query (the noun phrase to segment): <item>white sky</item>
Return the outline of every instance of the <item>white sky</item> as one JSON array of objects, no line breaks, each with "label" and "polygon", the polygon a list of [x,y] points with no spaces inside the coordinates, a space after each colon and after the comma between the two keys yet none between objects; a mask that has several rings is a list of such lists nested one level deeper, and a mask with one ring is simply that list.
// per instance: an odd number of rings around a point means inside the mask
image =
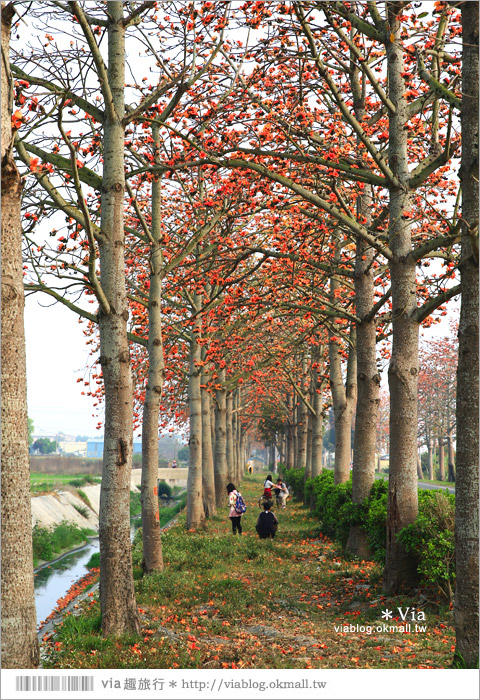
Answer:
[{"label": "white sky", "polygon": [[27,298],[25,309],[25,323],[27,366],[28,416],[34,420],[34,433],[52,433],[61,432],[74,435],[101,436],[104,432],[96,430],[97,419],[92,416],[94,412],[93,399],[87,396],[82,396],[83,385],[77,382],[78,377],[83,377],[86,366],[91,364],[92,359],[76,315],[60,304],[51,305],[47,296],[38,294]]}]

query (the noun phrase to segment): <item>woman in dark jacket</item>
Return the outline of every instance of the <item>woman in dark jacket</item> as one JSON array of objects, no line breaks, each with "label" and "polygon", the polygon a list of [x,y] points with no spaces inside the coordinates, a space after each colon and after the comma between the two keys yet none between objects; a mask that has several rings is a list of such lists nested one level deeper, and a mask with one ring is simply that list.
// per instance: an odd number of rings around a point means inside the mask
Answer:
[{"label": "woman in dark jacket", "polygon": [[274,538],[278,527],[278,520],[275,515],[271,510],[271,503],[267,501],[263,504],[264,511],[259,514],[256,526],[256,531],[261,539]]}]

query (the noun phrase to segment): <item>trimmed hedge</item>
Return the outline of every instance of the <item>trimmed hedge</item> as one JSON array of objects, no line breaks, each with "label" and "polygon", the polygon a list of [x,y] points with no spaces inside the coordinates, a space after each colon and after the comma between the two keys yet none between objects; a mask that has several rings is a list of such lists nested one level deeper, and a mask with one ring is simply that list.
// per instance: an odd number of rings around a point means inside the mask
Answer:
[{"label": "trimmed hedge", "polygon": [[[369,497],[360,504],[353,504],[351,478],[346,482],[335,486],[333,471],[325,470],[319,476],[304,483],[304,469],[286,470],[285,478],[297,499],[311,498],[312,513],[321,523],[322,532],[336,540],[345,548],[351,524],[361,525],[367,534],[367,541],[375,560],[381,563],[385,563],[388,480],[375,479]],[[416,557],[421,581],[424,585],[432,585],[438,588],[448,600],[452,600],[455,576],[454,557],[455,496],[443,491],[418,490],[419,512],[416,521],[403,529],[398,536],[408,552]]]},{"label": "trimmed hedge", "polygon": [[453,601],[453,594],[455,578],[455,549],[454,538],[455,516],[455,495],[438,490],[434,491],[419,491],[419,513],[415,522],[402,529],[398,536],[408,552],[416,556],[419,562],[417,570],[421,577],[422,581],[435,584],[449,601]]}]

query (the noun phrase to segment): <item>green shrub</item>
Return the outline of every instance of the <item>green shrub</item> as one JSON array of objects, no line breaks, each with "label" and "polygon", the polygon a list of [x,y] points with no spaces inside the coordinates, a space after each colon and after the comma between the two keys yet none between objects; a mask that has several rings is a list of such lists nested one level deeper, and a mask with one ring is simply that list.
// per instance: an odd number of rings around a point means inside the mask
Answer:
[{"label": "green shrub", "polygon": [[352,484],[351,479],[345,483],[334,485],[334,472],[330,470],[324,470],[317,478],[307,480],[305,487],[306,496],[312,498],[312,513],[321,522],[321,529],[323,533],[335,539],[345,547],[351,525],[359,525],[363,527],[367,534],[368,543],[374,555],[375,560],[383,562],[385,558],[386,534],[386,522],[388,483],[384,480],[376,480],[373,485],[369,497],[360,504],[352,504]]},{"label": "green shrub", "polygon": [[159,496],[163,496],[168,498],[172,498],[172,487],[163,480],[162,480],[158,482],[158,494]]},{"label": "green shrub", "polygon": [[163,527],[179,513],[186,505],[187,496],[185,492],[179,501],[174,505],[165,507],[161,506],[159,510],[160,516],[160,526]]},{"label": "green shrub", "polygon": [[387,512],[388,490],[388,481],[383,479],[376,479],[373,484],[369,497],[362,503],[361,524],[367,534],[367,541],[376,561],[384,564],[386,552],[386,532]]},{"label": "green shrub", "polygon": [[417,557],[418,561],[417,569],[424,584],[437,586],[450,602],[453,598],[453,592],[455,577],[455,557],[454,536],[455,514],[455,496],[441,491],[429,491],[425,490],[419,492],[419,513],[415,522],[402,529],[398,536],[399,541],[403,543],[407,551]]},{"label": "green shrub", "polygon": [[52,559],[54,555],[51,532],[49,529],[41,527],[36,523],[32,531],[34,563],[37,560],[42,560],[47,561]]},{"label": "green shrub", "polygon": [[78,477],[68,480],[68,483],[72,486],[77,488],[83,486],[98,483],[100,482],[100,478],[89,475]]},{"label": "green shrub", "polygon": [[308,480],[306,485],[307,497],[313,493],[313,515],[321,521],[323,533],[336,539],[345,547],[351,523],[361,523],[361,507],[352,505],[352,488],[351,479],[347,482],[335,486],[333,472],[325,469],[319,476],[312,480]]},{"label": "green shrub", "polygon": [[47,561],[52,560],[62,552],[84,541],[90,535],[96,534],[93,530],[86,528],[81,528],[74,524],[63,522],[53,529],[44,528],[36,524],[32,530],[34,567],[40,560]]},{"label": "green shrub", "polygon": [[138,492],[130,492],[130,517],[133,517],[141,512],[141,494]]},{"label": "green shrub", "polygon": [[303,500],[304,496],[305,478],[305,469],[289,469],[285,470],[283,478],[286,482],[291,493],[293,491],[294,498],[298,500]]}]

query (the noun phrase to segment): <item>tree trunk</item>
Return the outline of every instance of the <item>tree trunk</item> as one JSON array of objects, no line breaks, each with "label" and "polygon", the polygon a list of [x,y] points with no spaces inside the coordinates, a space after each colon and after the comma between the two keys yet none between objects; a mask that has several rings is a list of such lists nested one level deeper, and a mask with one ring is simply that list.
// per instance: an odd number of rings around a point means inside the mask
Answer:
[{"label": "tree trunk", "polygon": [[293,415],[292,430],[293,454],[293,467],[298,469],[298,434],[299,408],[298,404],[296,400],[296,396],[297,395],[293,394],[292,401],[292,411]]},{"label": "tree trunk", "polygon": [[438,444],[439,466],[439,479],[444,482],[445,479],[445,456],[444,451],[443,434],[438,439]]},{"label": "tree trunk", "polygon": [[[334,412],[335,430],[335,449],[334,480],[335,484],[344,483],[350,478],[351,448],[351,437],[352,421],[355,407],[356,391],[356,365],[355,332],[352,327],[350,335],[352,344],[349,348],[347,369],[346,388],[343,383],[341,364],[340,348],[330,332],[329,337],[329,352],[330,366],[329,375]],[[333,283],[333,290],[336,289],[336,283]]]},{"label": "tree trunk", "polygon": [[211,436],[212,454],[215,455],[215,410],[215,398],[213,394],[209,394],[210,398],[210,416]]},{"label": "tree trunk", "polygon": [[11,125],[13,88],[9,66],[9,48],[11,23],[14,12],[13,3],[6,6],[2,1],[1,26],[2,66],[1,75],[1,254],[1,443],[1,589],[2,609],[1,632],[1,659],[3,668],[37,668],[39,664],[39,645],[36,630],[33,563],[27,404],[25,337],[24,328],[24,301],[22,255],[21,198],[22,182],[12,156],[13,139]]},{"label": "tree trunk", "polygon": [[454,440],[454,426],[449,428],[447,435],[448,445],[448,482],[455,482],[455,463]]},{"label": "tree trunk", "polygon": [[128,632],[139,633],[139,621],[134,592],[130,534],[130,516],[129,512],[133,433],[133,398],[129,348],[127,338],[128,305],[125,286],[124,242],[124,140],[125,28],[123,24],[123,3],[116,0],[109,3],[108,38],[108,82],[112,94],[113,114],[107,109],[105,113],[103,187],[101,198],[101,241],[99,247],[101,284],[110,308],[109,312],[99,312],[100,360],[104,380],[105,402],[104,448],[99,521],[100,559],[100,605],[102,617],[102,630],[104,635],[118,635]]},{"label": "tree trunk", "polygon": [[234,392],[233,407],[233,447],[236,479],[236,483],[240,483],[243,475],[240,463],[240,441],[239,437],[240,429],[240,422],[238,417],[239,397],[238,389]]},{"label": "tree trunk", "polygon": [[[200,369],[201,355],[201,347],[197,341],[200,325],[197,315],[190,343],[190,360],[188,390],[189,410],[189,426],[190,430],[189,443],[189,464],[187,484],[187,518],[186,525],[188,530],[194,530],[203,527],[204,520],[202,485],[202,406]],[[194,311],[198,311],[201,306],[199,296],[194,295]]]},{"label": "tree trunk", "polygon": [[417,475],[418,479],[423,479],[423,473],[421,463],[421,457],[419,451],[417,451]]},{"label": "tree trunk", "polygon": [[312,462],[311,475],[312,479],[316,478],[322,471],[323,467],[322,460],[323,438],[323,426],[324,422],[323,409],[323,384],[319,383],[317,373],[315,373],[314,383],[313,406],[315,413],[312,418]]},{"label": "tree trunk", "polygon": [[412,256],[410,220],[403,215],[411,209],[408,192],[407,121],[405,91],[403,49],[400,37],[401,29],[399,17],[401,6],[394,3],[388,3],[388,18],[392,40],[386,38],[389,96],[397,111],[389,116],[389,165],[399,184],[390,184],[389,223],[389,242],[393,255],[390,266],[392,297],[392,325],[393,331],[392,354],[388,372],[390,393],[390,449],[386,560],[383,583],[386,592],[393,594],[412,587],[416,580],[416,568],[414,559],[397,540],[397,535],[401,529],[415,520],[418,510],[416,455],[417,449],[417,395],[419,326],[416,317],[416,263]]},{"label": "tree trunk", "polygon": [[462,147],[461,170],[462,196],[461,282],[462,286],[461,310],[458,335],[459,341],[459,356],[457,372],[457,401],[456,414],[457,436],[455,543],[456,553],[456,586],[454,610],[454,618],[456,633],[456,656],[469,668],[476,667],[478,660],[479,638],[479,562],[478,558],[479,552],[479,436],[478,431],[479,389],[477,380],[479,375],[478,282],[478,175],[478,122],[478,84],[479,80],[478,61],[478,3],[463,2],[461,6],[462,10],[463,43],[461,124],[462,128]]},{"label": "tree trunk", "polygon": [[308,421],[307,409],[302,401],[299,399],[298,419],[297,436],[297,449],[296,468],[301,469],[305,469],[306,465],[307,439],[308,435],[308,428],[307,419]]},{"label": "tree trunk", "polygon": [[233,412],[233,396],[231,392],[227,394],[226,403],[226,450],[227,476],[229,482],[232,482],[235,478],[234,458],[233,439],[232,410]]},{"label": "tree trunk", "polygon": [[428,463],[429,477],[428,475],[429,480],[433,481],[434,479],[434,465],[433,456],[434,458],[433,451],[433,441],[431,437],[429,437],[427,446],[428,454]]},{"label": "tree trunk", "polygon": [[[378,416],[380,377],[376,361],[376,326],[375,319],[369,317],[375,304],[373,262],[376,254],[375,249],[361,238],[357,236],[354,279],[356,313],[360,320],[356,325],[357,395],[352,472],[352,503],[359,504],[369,496],[375,477],[375,451]],[[353,554],[365,558],[370,554],[368,549],[365,530],[357,525],[351,525],[346,548]],[[365,114],[365,96],[358,79],[358,71],[353,60],[351,79],[355,116],[361,123]],[[357,217],[368,229],[371,224],[372,188],[369,184],[365,186],[357,200]]]},{"label": "tree trunk", "polygon": [[312,463],[312,450],[313,428],[313,415],[308,409],[307,414],[307,442],[306,457],[305,478],[308,479],[311,477]]},{"label": "tree trunk", "polygon": [[216,390],[215,427],[215,442],[214,463],[216,504],[217,508],[221,507],[225,501],[226,488],[228,481],[226,454],[226,391],[224,387],[225,383],[225,369],[220,369],[218,375],[218,383],[221,388]]},{"label": "tree trunk", "polygon": [[[161,243],[161,180],[158,176],[152,183],[152,213],[150,261],[150,282],[148,306],[148,375],[143,412],[142,431],[142,473],[141,477],[142,529],[143,554],[142,567],[145,573],[163,570],[163,563],[158,496],[158,428],[160,407],[165,376],[161,309],[163,258]],[[154,141],[158,144],[159,134],[157,126],[153,131]]]},{"label": "tree trunk", "polygon": [[295,460],[294,435],[293,437],[294,408],[292,396],[289,394],[287,397],[287,413],[288,417],[287,430],[287,447],[286,464],[288,470],[294,468]]},{"label": "tree trunk", "polygon": [[216,513],[215,484],[213,453],[211,439],[211,406],[210,395],[206,388],[208,377],[207,373],[202,373],[201,378],[201,400],[202,422],[202,489],[204,513],[206,518],[212,518]]},{"label": "tree trunk", "polygon": [[240,435],[240,453],[241,457],[242,473],[243,475],[243,470],[245,466],[246,460],[246,435],[242,428]]}]

